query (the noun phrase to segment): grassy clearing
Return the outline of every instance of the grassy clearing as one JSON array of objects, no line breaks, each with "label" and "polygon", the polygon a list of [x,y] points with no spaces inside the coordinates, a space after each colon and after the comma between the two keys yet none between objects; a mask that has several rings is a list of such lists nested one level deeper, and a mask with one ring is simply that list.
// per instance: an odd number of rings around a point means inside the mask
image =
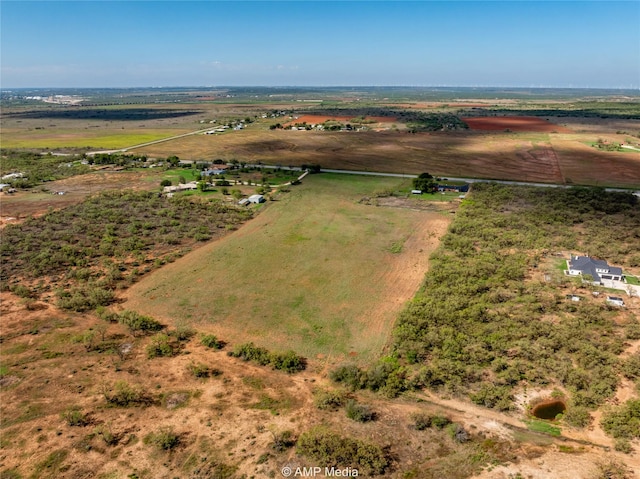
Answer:
[{"label": "grassy clearing", "polygon": [[544,421],[535,420],[531,420],[526,422],[529,429],[534,432],[538,432],[558,437],[561,436],[561,429],[558,427]]},{"label": "grassy clearing", "polygon": [[640,278],[637,278],[639,277],[629,275],[625,275],[626,282],[629,284],[634,285],[640,285]]},{"label": "grassy clearing", "polygon": [[11,131],[3,132],[3,148],[82,148],[86,147],[93,148],[118,149],[145,143],[185,133],[191,130],[146,129],[137,131],[129,129],[90,132],[73,130],[60,130],[56,129],[35,131]]},{"label": "grassy clearing", "polygon": [[[375,357],[388,339],[388,331],[402,302],[392,290],[400,291],[396,283],[405,281],[403,269],[413,255],[421,255],[426,261],[430,247],[426,242],[412,242],[411,237],[435,216],[441,229],[448,221],[439,214],[393,208],[379,208],[357,203],[360,198],[378,190],[397,187],[399,180],[348,175],[316,175],[309,178],[280,201],[270,203],[263,213],[226,241],[220,241],[161,271],[132,290],[128,307],[154,315],[210,323],[224,337],[234,342],[252,341],[261,346],[282,350],[291,349],[309,358],[318,354],[343,355],[354,352],[363,357]],[[406,288],[406,300],[414,293],[424,273],[418,270],[417,281]],[[392,253],[388,248],[400,238],[408,238],[400,252]]]}]

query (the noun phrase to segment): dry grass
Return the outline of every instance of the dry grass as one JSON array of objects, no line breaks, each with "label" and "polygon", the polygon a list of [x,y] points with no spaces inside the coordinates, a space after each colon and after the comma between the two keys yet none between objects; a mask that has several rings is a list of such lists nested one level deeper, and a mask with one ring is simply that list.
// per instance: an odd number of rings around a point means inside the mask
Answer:
[{"label": "dry grass", "polygon": [[[135,150],[151,156],[174,154],[186,159],[210,158],[237,159],[249,162],[263,161],[268,164],[295,165],[315,163],[327,168],[418,174],[425,171],[438,175],[540,182],[548,182],[635,187],[640,186],[640,153],[626,152],[601,152],[585,144],[598,138],[593,132],[571,133],[540,133],[470,132],[409,134],[401,131],[363,132],[267,131],[256,128],[216,136],[193,136]],[[623,140],[624,135],[613,135],[613,139]]]},{"label": "dry grass", "polygon": [[[332,175],[311,176],[280,201],[269,204],[264,212],[226,239],[206,246],[143,280],[128,291],[125,307],[166,319],[183,318],[233,342],[251,341],[270,349],[292,349],[306,357],[327,356],[338,358],[356,355],[364,360],[376,357],[387,341],[391,327],[399,310],[415,293],[426,271],[428,258],[449,223],[449,218],[439,213],[406,209],[377,207],[357,203],[360,198],[380,189],[398,186],[400,180]],[[401,252],[394,253],[392,245],[402,243]]]}]

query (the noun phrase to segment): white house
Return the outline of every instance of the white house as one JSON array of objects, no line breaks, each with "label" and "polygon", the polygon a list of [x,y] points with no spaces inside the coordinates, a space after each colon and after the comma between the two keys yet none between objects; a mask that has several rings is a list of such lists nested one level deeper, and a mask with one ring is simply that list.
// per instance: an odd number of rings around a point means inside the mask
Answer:
[{"label": "white house", "polygon": [[573,276],[586,275],[590,275],[593,279],[592,283],[597,284],[602,284],[602,279],[623,281],[622,268],[609,266],[606,261],[594,259],[588,256],[577,256],[571,255],[571,258],[567,262],[567,274]]}]

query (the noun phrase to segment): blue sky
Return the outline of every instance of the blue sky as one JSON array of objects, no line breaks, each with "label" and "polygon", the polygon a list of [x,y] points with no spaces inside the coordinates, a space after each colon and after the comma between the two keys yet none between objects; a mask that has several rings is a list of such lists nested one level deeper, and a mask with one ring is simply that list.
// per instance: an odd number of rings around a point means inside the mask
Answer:
[{"label": "blue sky", "polygon": [[5,88],[38,87],[243,86],[349,86],[356,85],[578,87],[607,88],[640,88],[640,1],[496,2],[480,1],[352,1],[344,2],[322,1],[137,1],[50,1],[38,2],[2,0],[0,4],[1,32],[0,87]]}]

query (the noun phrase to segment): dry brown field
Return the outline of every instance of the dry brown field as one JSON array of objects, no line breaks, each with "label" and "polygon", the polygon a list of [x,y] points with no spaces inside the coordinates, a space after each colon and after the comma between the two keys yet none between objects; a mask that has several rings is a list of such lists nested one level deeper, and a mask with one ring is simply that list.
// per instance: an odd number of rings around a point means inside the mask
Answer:
[{"label": "dry brown field", "polygon": [[570,129],[559,126],[547,120],[538,117],[522,116],[504,116],[498,117],[490,116],[488,117],[465,117],[461,118],[464,122],[468,124],[471,130],[480,131],[502,131],[509,130],[517,132],[552,132],[571,133]]},{"label": "dry brown field", "polygon": [[[442,399],[428,393],[392,401],[364,390],[353,395],[358,401],[369,405],[377,414],[377,421],[363,424],[348,419],[342,411],[320,411],[314,404],[314,390],[334,388],[324,368],[313,366],[301,373],[290,375],[226,356],[226,352],[207,349],[194,337],[176,357],[147,360],[145,350],[150,338],[130,336],[120,324],[110,324],[105,333],[108,340],[129,342],[133,349],[123,362],[112,353],[88,352],[76,339],[103,322],[92,315],[63,312],[53,306],[40,303],[40,309],[27,309],[20,299],[8,293],[1,293],[0,312],[3,318],[3,365],[9,365],[9,372],[2,376],[0,394],[3,410],[0,467],[6,477],[33,477],[50,479],[125,478],[133,474],[142,479],[239,477],[282,477],[280,470],[286,464],[313,466],[313,461],[301,462],[294,448],[277,453],[272,446],[275,434],[290,430],[295,438],[313,426],[321,424],[344,435],[378,443],[388,448],[393,458],[391,472],[381,477],[400,478],[408,471],[435,470],[450,478],[453,470],[463,477],[468,455],[477,450],[458,446],[445,432],[413,430],[411,417],[413,413],[442,414],[463,425],[481,442],[486,437],[504,460],[473,477],[485,479],[508,478],[520,472],[533,479],[592,479],[603,459],[621,458],[631,467],[640,467],[637,457],[604,450],[613,444],[606,436],[592,442],[593,431],[575,431],[561,439],[528,432],[520,414],[506,415],[454,399]],[[147,407],[107,407],[103,391],[121,380],[158,398],[156,403]],[[179,444],[171,451],[164,451],[145,442],[145,437],[167,427],[179,436]],[[61,415],[73,406],[87,415],[87,425],[71,426]],[[189,371],[190,364],[205,364],[219,372],[219,376],[203,379],[194,377]],[[104,433],[113,435],[108,445]]]},{"label": "dry brown field", "polygon": [[[602,136],[590,130],[571,133],[480,131],[422,133],[412,134],[402,131],[360,132],[271,131],[248,129],[217,136],[212,135],[187,137],[157,145],[151,145],[135,151],[151,156],[164,157],[174,154],[184,159],[226,159],[286,166],[291,165],[318,164],[325,168],[413,174],[419,174],[426,171],[436,175],[521,181],[633,187],[640,187],[640,154],[632,151],[616,152],[599,151],[588,144]],[[607,130],[606,138],[616,142],[624,141],[628,136]],[[640,122],[629,120],[625,123],[627,132],[636,130]],[[621,127],[622,120],[615,123]]]}]

